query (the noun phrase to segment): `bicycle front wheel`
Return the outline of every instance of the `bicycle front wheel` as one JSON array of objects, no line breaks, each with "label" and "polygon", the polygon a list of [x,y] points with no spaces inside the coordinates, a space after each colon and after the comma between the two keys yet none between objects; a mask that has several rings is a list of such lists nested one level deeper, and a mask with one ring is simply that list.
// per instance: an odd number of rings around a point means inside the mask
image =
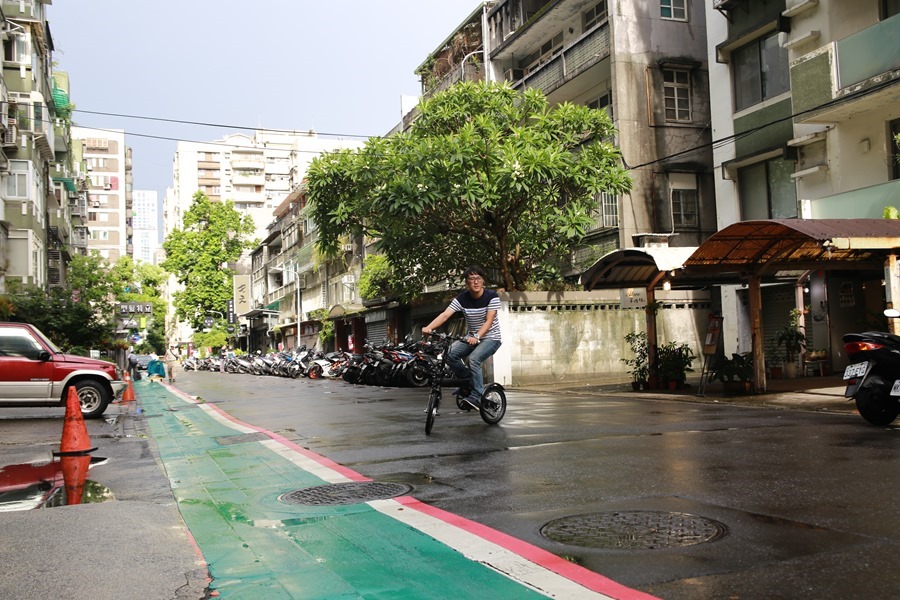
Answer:
[{"label": "bicycle front wheel", "polygon": [[427,435],[431,433],[434,423],[435,418],[438,412],[440,400],[440,392],[433,390],[430,394],[427,409],[426,424],[425,431]]},{"label": "bicycle front wheel", "polygon": [[491,425],[499,423],[505,415],[507,403],[504,388],[498,384],[492,383],[487,386],[481,398],[480,411],[481,416],[485,423]]}]

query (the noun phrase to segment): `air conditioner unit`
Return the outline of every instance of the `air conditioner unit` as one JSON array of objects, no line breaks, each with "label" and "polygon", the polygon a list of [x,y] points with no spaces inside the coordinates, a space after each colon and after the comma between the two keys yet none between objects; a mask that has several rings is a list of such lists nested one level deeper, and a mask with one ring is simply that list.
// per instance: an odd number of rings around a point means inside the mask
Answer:
[{"label": "air conditioner unit", "polygon": [[511,68],[504,71],[504,80],[509,81],[516,81],[521,80],[524,76],[524,70],[520,68]]},{"label": "air conditioner unit", "polygon": [[104,190],[111,190],[111,184],[105,184],[104,186]]},{"label": "air conditioner unit", "polygon": [[99,208],[101,206],[99,201],[92,201],[91,204],[91,206],[95,208]]}]

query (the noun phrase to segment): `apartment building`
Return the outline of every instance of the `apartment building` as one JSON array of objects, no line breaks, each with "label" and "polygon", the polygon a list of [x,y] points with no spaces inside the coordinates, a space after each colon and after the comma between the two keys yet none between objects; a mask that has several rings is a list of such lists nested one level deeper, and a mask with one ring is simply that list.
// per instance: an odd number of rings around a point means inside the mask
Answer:
[{"label": "apartment building", "polygon": [[[894,138],[900,130],[900,3],[895,0],[786,0],[759,2],[748,0],[715,0],[707,4],[710,63],[713,136],[717,141],[714,156],[718,228],[740,221],[776,218],[828,219],[881,217],[886,206],[900,207],[900,170]],[[884,302],[884,271],[837,270],[788,273],[783,284],[762,289],[762,320],[765,339],[788,320],[790,309],[801,310],[810,347],[834,355],[841,351],[840,334],[871,325],[872,315],[879,315]],[[747,350],[738,340],[749,340],[745,290],[725,286],[722,297],[726,351]]]},{"label": "apartment building", "polygon": [[160,248],[159,239],[159,222],[160,212],[158,200],[158,192],[149,190],[133,190],[132,222],[133,232],[133,257],[135,261],[141,261],[152,264],[157,264],[157,252]]},{"label": "apartment building", "polygon": [[83,252],[86,230],[81,219],[84,214],[84,192],[69,148],[71,109],[67,75],[51,72],[53,44],[46,16],[49,1],[24,0],[14,3],[3,3],[0,15],[4,50],[0,100],[2,107],[0,111],[0,291],[5,291],[8,280],[41,287],[65,284],[67,263],[73,252]]},{"label": "apartment building", "polygon": [[[167,190],[164,201],[163,218],[165,235],[179,227],[195,193],[201,191],[214,201],[233,201],[236,209],[252,217],[260,246],[234,267],[237,273],[250,277],[249,311],[241,318],[254,338],[251,346],[246,338],[241,343],[252,349],[266,349],[273,346],[272,328],[281,323],[298,321],[297,312],[296,277],[310,275],[309,281],[316,279],[312,273],[318,269],[311,260],[303,264],[304,273],[297,272],[297,263],[289,261],[287,267],[281,252],[283,234],[286,230],[304,226],[303,219],[295,209],[286,220],[280,207],[292,205],[289,196],[296,197],[310,162],[322,153],[361,146],[362,141],[319,137],[315,132],[290,132],[259,130],[252,135],[235,134],[208,143],[178,142],[174,160],[173,187]],[[266,308],[286,295],[290,296],[284,303],[285,311],[279,322],[278,312]],[[190,335],[184,327],[173,323],[169,328],[179,340]],[[308,302],[303,311],[312,310]],[[286,239],[293,239],[289,230]],[[304,251],[313,252],[311,245]]]},{"label": "apartment building", "polygon": [[133,252],[133,231],[131,219],[132,201],[132,164],[131,149],[126,146],[124,130],[110,130],[80,127],[72,127],[73,144],[81,147],[84,172],[79,174],[84,177],[88,188],[88,222],[89,230],[88,247],[90,251],[95,251],[112,263],[122,256],[131,256]]},{"label": "apartment building", "polygon": [[484,48],[489,80],[507,80],[517,89],[541,89],[552,105],[567,102],[608,110],[618,132],[617,142],[634,183],[632,193],[620,198],[602,196],[595,226],[587,242],[608,249],[639,245],[640,234],[653,233],[673,246],[696,246],[716,230],[710,129],[709,80],[706,45],[706,13],[703,0],[654,0],[647,2],[613,2],[606,0],[503,0],[492,3],[486,14]]},{"label": "apartment building", "polygon": [[273,211],[301,181],[310,162],[321,153],[358,145],[358,142],[320,137],[314,132],[290,132],[259,130],[252,135],[234,134],[209,143],[178,142],[174,159],[172,193],[165,196],[165,235],[181,224],[183,213],[189,209],[193,195],[200,190],[213,200],[233,200],[236,209],[253,217],[257,238],[262,239],[268,235],[267,229],[273,219]]}]

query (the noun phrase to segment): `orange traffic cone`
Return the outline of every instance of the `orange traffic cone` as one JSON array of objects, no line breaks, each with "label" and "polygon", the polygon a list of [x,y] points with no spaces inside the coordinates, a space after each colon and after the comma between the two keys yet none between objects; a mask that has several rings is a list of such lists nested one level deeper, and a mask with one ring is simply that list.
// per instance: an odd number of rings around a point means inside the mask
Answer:
[{"label": "orange traffic cone", "polygon": [[61,457],[62,468],[66,495],[66,504],[69,505],[81,504],[88,471],[91,463],[92,457],[88,455],[82,455],[80,456],[65,456]]},{"label": "orange traffic cone", "polygon": [[73,384],[68,389],[65,418],[60,450],[52,453],[57,456],[74,455],[83,455],[94,451],[98,447],[92,447],[82,413],[76,388]]},{"label": "orange traffic cone", "polygon": [[130,375],[126,372],[124,375],[124,379],[127,384],[126,388],[123,392],[120,403],[132,402],[136,400],[134,392],[133,383]]}]

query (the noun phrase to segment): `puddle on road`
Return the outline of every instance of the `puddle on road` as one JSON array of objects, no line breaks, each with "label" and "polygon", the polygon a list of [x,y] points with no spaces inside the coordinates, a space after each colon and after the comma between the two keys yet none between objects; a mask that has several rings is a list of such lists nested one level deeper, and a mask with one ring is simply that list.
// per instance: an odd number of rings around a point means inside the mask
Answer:
[{"label": "puddle on road", "polygon": [[64,456],[48,463],[30,463],[11,465],[0,468],[0,512],[19,511],[89,503],[97,503],[116,499],[111,491],[100,483],[86,478],[89,469],[107,462],[108,458],[86,456]]}]

